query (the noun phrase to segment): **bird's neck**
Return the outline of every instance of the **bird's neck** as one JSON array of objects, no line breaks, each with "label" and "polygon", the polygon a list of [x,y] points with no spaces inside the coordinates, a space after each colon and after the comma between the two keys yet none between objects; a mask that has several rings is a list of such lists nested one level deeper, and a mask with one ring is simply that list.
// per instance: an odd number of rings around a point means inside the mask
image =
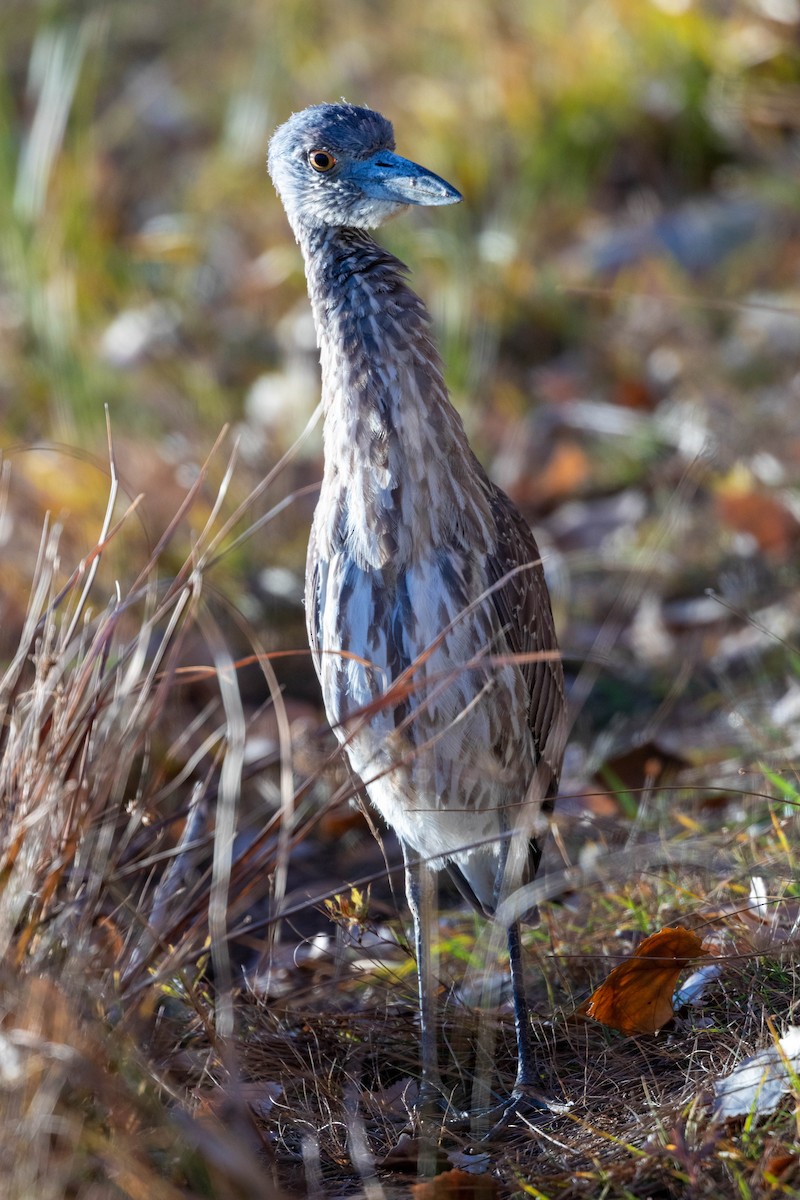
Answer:
[{"label": "bird's neck", "polygon": [[417,546],[450,544],[456,534],[480,542],[487,526],[487,506],[482,487],[464,487],[466,473],[476,484],[483,476],[469,447],[460,417],[449,401],[438,354],[429,334],[430,319],[424,303],[405,283],[406,267],[359,229],[332,229],[300,238],[321,355],[323,393],[325,462],[321,507],[330,516],[326,529],[317,528],[317,536],[346,542],[352,553],[370,567],[414,560]]}]

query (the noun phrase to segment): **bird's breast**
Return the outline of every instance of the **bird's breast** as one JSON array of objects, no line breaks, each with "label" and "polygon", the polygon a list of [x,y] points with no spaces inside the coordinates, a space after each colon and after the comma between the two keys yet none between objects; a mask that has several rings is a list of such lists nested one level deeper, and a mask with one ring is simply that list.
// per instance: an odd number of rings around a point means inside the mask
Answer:
[{"label": "bird's breast", "polygon": [[425,339],[381,337],[376,314],[365,314],[322,339],[325,468],[320,504],[326,515],[320,531],[333,552],[336,542],[347,544],[353,557],[366,566],[385,567],[391,563],[412,564],[439,548],[463,543],[478,551],[491,545],[491,516],[482,474],[469,448],[459,416],[450,403],[432,350]]},{"label": "bird's breast", "polygon": [[314,536],[313,564],[310,558],[307,615],[311,643],[315,650],[328,714],[334,723],[390,694],[400,677],[407,676],[409,691],[396,691],[384,714],[390,727],[396,725],[399,710],[418,707],[423,691],[430,691],[425,703],[425,720],[435,724],[453,719],[485,683],[475,669],[476,660],[499,646],[500,627],[491,601],[476,602],[488,587],[481,560],[476,556],[442,548],[408,565],[393,563],[375,569],[358,561],[344,544],[330,556],[320,553]]},{"label": "bird's breast", "polygon": [[459,855],[462,847],[497,838],[505,805],[520,802],[535,766],[535,748],[527,726],[527,690],[519,669],[492,656],[502,650],[502,632],[491,601],[481,598],[487,586],[478,560],[442,550],[413,566],[377,570],[358,566],[344,549],[328,560],[316,560],[309,574],[313,582],[308,599],[309,634],[320,678],[327,716],[378,809],[408,845],[427,855]]}]

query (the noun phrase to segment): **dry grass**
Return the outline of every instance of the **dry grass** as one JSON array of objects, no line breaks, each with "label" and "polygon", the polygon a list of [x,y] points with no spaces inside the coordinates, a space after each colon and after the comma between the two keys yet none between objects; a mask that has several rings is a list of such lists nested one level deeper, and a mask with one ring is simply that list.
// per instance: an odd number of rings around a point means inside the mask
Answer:
[{"label": "dry grass", "polygon": [[[769,1118],[716,1126],[708,1107],[714,1080],[792,1021],[798,1001],[794,970],[799,916],[795,860],[797,795],[791,782],[767,765],[744,772],[740,755],[674,768],[660,789],[652,763],[643,793],[621,789],[618,810],[607,817],[608,792],[565,788],[544,873],[532,888],[543,918],[526,940],[544,1091],[565,1102],[564,1111],[490,1135],[485,1107],[508,1093],[514,1076],[514,1039],[497,932],[478,920],[444,916],[439,920],[441,1060],[450,1109],[412,1136],[417,1056],[413,962],[380,870],[354,891],[283,900],[292,855],[331,853],[318,824],[353,786],[308,740],[301,746],[292,734],[269,656],[252,647],[270,692],[277,742],[268,756],[248,761],[248,736],[264,712],[245,703],[206,576],[221,554],[267,522],[272,512],[236,533],[281,469],[226,516],[236,455],[219,467],[217,446],[146,562],[130,564],[128,588],[104,582],[104,555],[125,533],[135,501],[119,514],[113,447],[107,510],[96,546],[70,574],[61,569],[58,528],[44,529],[20,646],[0,685],[3,713],[0,932],[5,959],[0,1036],[1,1153],[9,1197],[196,1196],[403,1194],[414,1179],[458,1169],[495,1193],[545,1197],[766,1195],[791,1188],[798,1162],[795,1117],[788,1105]],[[574,1014],[591,988],[650,931],[679,920],[713,943],[723,970],[698,1007],[686,1008],[659,1037],[624,1038]],[[190,553],[174,575],[161,577],[160,562],[177,550],[193,508],[203,513]],[[247,796],[247,779],[272,774],[273,817]],[[301,929],[327,901],[339,928],[336,937]],[[754,874],[766,879],[767,902],[751,893]]]},{"label": "dry grass", "polygon": [[[529,953],[544,1090],[567,1101],[566,1112],[527,1125],[523,1122],[484,1142],[490,1119],[477,1117],[466,1124],[456,1116],[488,1069],[479,1052],[489,1025],[498,1040],[488,1068],[496,1099],[511,1087],[515,1066],[513,1029],[508,1004],[481,1013],[467,1001],[460,971],[454,969],[453,948],[469,959],[472,978],[497,970],[464,928],[451,927],[441,947],[446,974],[460,981],[455,993],[441,997],[445,1009],[439,1035],[446,1086],[452,1087],[452,1110],[440,1125],[433,1121],[425,1138],[408,1143],[400,1136],[410,1117],[416,1070],[411,998],[398,954],[392,976],[385,954],[369,984],[355,992],[352,974],[339,968],[336,991],[320,963],[317,995],[291,996],[278,1004],[249,996],[242,997],[243,1061],[248,1077],[282,1084],[267,1119],[290,1182],[297,1184],[311,1163],[329,1195],[358,1191],[357,1173],[399,1187],[422,1167],[443,1171],[468,1164],[495,1177],[504,1194],[579,1196],[770,1195],[770,1163],[785,1153],[788,1189],[796,1171],[796,1121],[790,1105],[772,1118],[717,1125],[710,1118],[713,1081],[770,1039],[769,1017],[791,1022],[799,1001],[795,974],[797,903],[785,895],[794,873],[781,846],[794,816],[749,843],[758,860],[770,863],[771,899],[768,917],[756,916],[741,882],[754,867],[742,850],[744,827],[664,846],[646,867],[646,849],[607,872],[601,888],[573,873],[565,904],[546,907],[547,928],[530,933]],[[680,918],[717,942],[723,971],[698,1008],[682,1008],[671,1028],[655,1037],[626,1038],[573,1015],[576,1006],[619,958],[631,952],[645,927]],[[367,1155],[353,1144],[355,1120],[362,1122]],[[286,1160],[303,1156],[304,1166],[291,1171]],[[352,1011],[358,994],[370,1008]]]},{"label": "dry grass", "polygon": [[[117,521],[112,452],[112,486],[104,527],[94,551],[62,582],[57,529],[45,529],[20,650],[3,679],[3,841],[0,931],[5,956],[0,1034],[1,1157],[8,1197],[200,1196],[404,1194],[417,1175],[467,1168],[487,1194],[555,1197],[791,1194],[797,1171],[797,1129],[791,1105],[769,1118],[718,1126],[709,1119],[713,1080],[771,1038],[770,1022],[790,1022],[797,1005],[796,795],[778,775],[740,774],[721,783],[720,767],[686,767],[662,790],[649,786],[635,817],[604,820],[588,795],[563,801],[546,872],[535,885],[543,920],[526,940],[545,1091],[566,1101],[564,1112],[486,1137],[489,1120],[458,1116],[477,1096],[502,1097],[513,1080],[514,1040],[508,1003],[498,989],[504,962],[484,924],[453,917],[440,920],[442,1069],[451,1095],[451,1111],[412,1140],[402,1134],[412,1117],[417,1065],[413,964],[399,925],[353,894],[334,901],[338,936],[296,941],[292,923],[326,898],[300,902],[273,942],[289,851],[314,842],[328,767],[314,768],[266,827],[235,846],[234,830],[249,818],[241,799],[248,727],[259,714],[246,711],[220,627],[204,598],[206,569],[242,513],[222,520],[230,464],[189,558],[174,578],[159,579],[159,556],[182,535],[182,517],[205,496],[207,465],[149,561],[101,605],[103,556],[111,539],[125,537],[125,520]],[[724,971],[698,1007],[683,1010],[661,1036],[624,1039],[573,1013],[593,985],[648,932],[677,919],[713,939]],[[754,873],[767,879],[767,908],[749,896]]]},{"label": "dry grass", "polygon": [[[20,649],[2,680],[2,838],[0,932],[6,965],[3,986],[3,1153],[8,1197],[87,1195],[242,1195],[269,1186],[254,1153],[242,1160],[230,1139],[193,1123],[179,1085],[172,1082],[146,1047],[171,998],[205,1023],[216,1044],[225,1001],[212,1012],[197,964],[217,922],[211,954],[218,979],[231,978],[225,929],[228,895],[235,915],[237,890],[230,880],[231,823],[241,785],[242,761],[234,733],[237,727],[235,669],[226,658],[212,611],[203,599],[204,569],[222,532],[216,525],[225,482],[185,565],[174,578],[159,579],[159,559],[204,491],[203,470],[148,562],[134,565],[129,591],[117,588],[97,606],[104,552],[113,537],[124,537],[124,518],[112,526],[118,490],[112,453],[112,483],[106,518],[96,547],[63,582],[57,528],[45,528]],[[211,647],[214,666],[186,667],[201,645]],[[195,714],[186,693],[190,684],[202,689]],[[261,854],[266,877],[276,861],[274,848]]]}]

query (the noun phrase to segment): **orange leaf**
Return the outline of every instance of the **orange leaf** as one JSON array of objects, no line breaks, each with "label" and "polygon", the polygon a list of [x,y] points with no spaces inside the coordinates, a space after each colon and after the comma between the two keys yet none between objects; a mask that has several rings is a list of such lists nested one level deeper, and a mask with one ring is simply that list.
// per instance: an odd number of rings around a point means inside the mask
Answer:
[{"label": "orange leaf", "polygon": [[452,1169],[435,1176],[432,1180],[412,1185],[411,1194],[414,1200],[496,1200],[501,1195],[498,1181],[488,1174],[472,1174],[459,1169]]},{"label": "orange leaf", "polygon": [[573,495],[590,478],[591,468],[589,459],[584,449],[576,442],[566,440],[557,443],[545,467],[536,474],[535,484],[523,489],[526,493],[526,499],[535,499],[539,503],[561,499]]},{"label": "orange leaf", "polygon": [[796,1173],[799,1160],[797,1154],[788,1152],[782,1153],[775,1152],[764,1158],[762,1165],[762,1172],[765,1177],[771,1177],[780,1182],[785,1182],[785,1176]]},{"label": "orange leaf", "polygon": [[785,559],[794,551],[800,532],[800,525],[794,515],[776,496],[764,492],[751,491],[747,492],[720,493],[717,498],[717,503],[722,519],[728,527],[751,535],[764,553],[778,559]]},{"label": "orange leaf", "polygon": [[663,929],[645,939],[639,946],[632,957],[616,966],[606,979],[577,1011],[625,1034],[656,1032],[673,1017],[672,997],[678,976],[688,963],[702,953],[702,943],[697,934],[681,927]]}]

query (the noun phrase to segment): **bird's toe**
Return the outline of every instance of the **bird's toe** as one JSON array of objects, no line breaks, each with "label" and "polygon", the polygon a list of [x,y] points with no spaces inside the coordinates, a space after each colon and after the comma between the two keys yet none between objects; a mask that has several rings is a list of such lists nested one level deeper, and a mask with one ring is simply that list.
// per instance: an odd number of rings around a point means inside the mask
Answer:
[{"label": "bird's toe", "polygon": [[553,1118],[563,1114],[570,1106],[551,1097],[546,1097],[538,1088],[527,1084],[517,1084],[511,1094],[499,1104],[482,1114],[484,1118],[494,1120],[487,1133],[482,1136],[481,1142],[488,1142],[507,1136],[509,1130],[515,1127],[533,1130],[551,1122]]}]

